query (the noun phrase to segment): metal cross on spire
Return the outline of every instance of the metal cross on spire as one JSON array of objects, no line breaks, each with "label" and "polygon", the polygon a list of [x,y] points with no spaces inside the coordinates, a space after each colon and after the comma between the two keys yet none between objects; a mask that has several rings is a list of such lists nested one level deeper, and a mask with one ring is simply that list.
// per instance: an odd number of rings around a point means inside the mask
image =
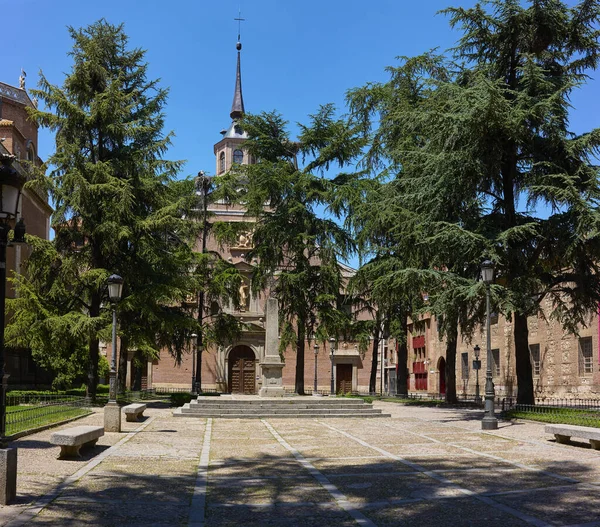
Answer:
[{"label": "metal cross on spire", "polygon": [[241,39],[241,22],[246,20],[243,18],[241,18],[241,8],[240,8],[238,13],[238,17],[236,18],[233,19],[237,21],[238,21],[238,35],[237,39],[239,43]]}]

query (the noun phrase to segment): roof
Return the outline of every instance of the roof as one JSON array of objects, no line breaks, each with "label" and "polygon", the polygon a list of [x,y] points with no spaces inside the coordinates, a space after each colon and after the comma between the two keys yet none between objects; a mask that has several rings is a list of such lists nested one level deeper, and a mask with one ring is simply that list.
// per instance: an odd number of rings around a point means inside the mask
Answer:
[{"label": "roof", "polygon": [[26,91],[22,89],[14,87],[0,81],[0,97],[6,98],[13,101],[29,106],[34,107],[34,105]]}]

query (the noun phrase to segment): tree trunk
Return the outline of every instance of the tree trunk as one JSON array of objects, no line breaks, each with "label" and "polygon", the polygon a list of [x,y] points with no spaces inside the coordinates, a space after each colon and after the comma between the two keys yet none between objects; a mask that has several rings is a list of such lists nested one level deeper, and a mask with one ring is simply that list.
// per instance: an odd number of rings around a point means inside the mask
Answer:
[{"label": "tree trunk", "polygon": [[369,390],[370,394],[377,394],[376,384],[376,380],[378,365],[379,346],[380,338],[380,331],[379,316],[376,319],[376,325],[373,336],[372,361],[370,375],[369,386]]},{"label": "tree trunk", "polygon": [[408,396],[408,352],[407,339],[408,323],[406,315],[401,317],[401,328],[403,339],[398,346],[398,353],[397,362],[398,366],[397,371],[397,396],[407,398]]},{"label": "tree trunk", "polygon": [[[87,373],[86,397],[93,402],[95,402],[98,379],[99,342],[99,339],[95,336],[89,338],[88,347],[89,351]],[[90,318],[94,318],[100,315],[101,296],[97,293],[94,293],[91,298],[89,314]]]},{"label": "tree trunk", "polygon": [[132,389],[135,391],[140,391],[142,387],[142,376],[143,372],[142,367],[143,361],[141,352],[137,351],[135,354],[133,363],[135,364],[134,373],[133,384]]},{"label": "tree trunk", "polygon": [[527,316],[523,314],[514,313],[514,332],[515,354],[517,381],[517,403],[531,405],[535,404],[533,377],[528,342],[528,333]]},{"label": "tree trunk", "polygon": [[305,337],[304,324],[299,322],[296,346],[296,359],[295,386],[295,392],[299,395],[304,395],[304,372],[305,350]]},{"label": "tree trunk", "polygon": [[446,349],[446,364],[445,373],[446,389],[445,400],[449,403],[457,403],[456,384],[456,365],[457,343],[457,336],[456,333],[448,338]]},{"label": "tree trunk", "polygon": [[117,383],[117,389],[120,394],[124,393],[128,387],[126,385],[127,366],[128,348],[128,339],[125,337],[121,337],[119,351],[118,360]]}]

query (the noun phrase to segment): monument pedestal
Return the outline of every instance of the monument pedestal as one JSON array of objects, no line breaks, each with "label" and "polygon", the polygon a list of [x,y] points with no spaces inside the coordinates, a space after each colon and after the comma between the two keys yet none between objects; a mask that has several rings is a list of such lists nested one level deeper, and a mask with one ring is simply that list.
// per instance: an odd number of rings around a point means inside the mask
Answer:
[{"label": "monument pedestal", "polygon": [[108,402],[104,408],[104,428],[106,432],[121,432],[121,409],[117,402]]},{"label": "monument pedestal", "polygon": [[261,362],[262,374],[262,387],[259,392],[259,397],[282,397],[286,395],[282,384],[282,370],[285,365],[280,362]]},{"label": "monument pedestal", "polygon": [[259,392],[259,396],[264,397],[283,397],[285,394],[283,387],[282,376],[282,370],[284,366],[279,352],[278,323],[278,303],[276,299],[272,298],[268,298],[266,304],[266,322],[265,345],[265,354],[263,359],[260,364],[262,369],[262,387]]},{"label": "monument pedestal", "polygon": [[17,465],[17,448],[0,448],[0,505],[7,505],[14,501],[16,497]]}]

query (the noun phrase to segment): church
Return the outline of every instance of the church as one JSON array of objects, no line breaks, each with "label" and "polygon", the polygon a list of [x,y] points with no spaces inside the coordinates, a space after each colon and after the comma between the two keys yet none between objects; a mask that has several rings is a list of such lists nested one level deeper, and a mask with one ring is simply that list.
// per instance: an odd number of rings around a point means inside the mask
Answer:
[{"label": "church", "polygon": [[[219,246],[209,234],[204,243],[206,250],[218,252],[222,258],[232,263],[244,277],[244,282],[240,288],[240,310],[225,309],[225,311],[242,321],[246,327],[239,341],[216,347],[203,349],[202,356],[202,389],[230,393],[257,394],[265,387],[265,379],[269,377],[266,370],[278,354],[272,350],[278,348],[276,333],[274,342],[268,345],[269,338],[267,304],[268,297],[265,293],[255,296],[251,295],[249,286],[253,270],[252,262],[246,261],[246,254],[252,246],[252,235],[248,232],[238,235],[237,243],[226,247]],[[334,351],[332,356],[330,343],[316,342],[306,341],[305,381],[307,394],[312,391],[316,371],[317,390],[329,393],[332,377],[336,392],[368,391],[371,360],[370,353],[360,354],[356,343],[340,341],[333,344]],[[237,59],[233,100],[230,113],[230,125],[221,131],[221,139],[214,144],[215,174],[220,175],[226,172],[235,164],[250,164],[255,162],[243,148],[247,136],[238,123],[245,112],[242,86],[241,63],[242,43],[236,42]],[[147,372],[142,378],[142,385],[157,388],[188,388],[192,386],[196,366],[194,345],[184,357],[182,363],[177,365],[167,351],[163,350],[158,360],[148,364]],[[250,221],[241,207],[218,202],[206,205],[210,221],[233,222]],[[296,355],[294,350],[288,349],[285,354],[282,368],[283,390],[293,392],[294,388]],[[355,270],[342,264],[343,277],[350,277]],[[196,245],[196,251],[203,252],[203,241],[201,236]],[[206,177],[201,172],[199,179]]]},{"label": "church", "polygon": [[[239,341],[202,350],[202,390],[226,393],[258,394],[263,390],[269,362],[267,295],[251,296],[249,285],[253,270],[252,262],[246,262],[246,254],[252,246],[251,233],[242,233],[234,245],[222,248],[209,236],[205,241],[207,250],[216,251],[225,259],[234,264],[246,279],[240,290],[241,309],[227,311],[244,323],[247,327]],[[595,312],[577,335],[567,335],[557,323],[542,316],[529,318],[530,353],[536,397],[600,398],[600,318]],[[315,383],[319,392],[329,393],[332,385],[336,393],[358,392],[368,393],[373,350],[359,351],[357,343],[340,341],[336,343],[307,341],[305,347],[305,392],[310,394]],[[445,343],[439,336],[435,316],[423,316],[420,325],[410,325],[407,337],[408,357],[408,385],[410,393],[443,397],[446,391],[446,373]],[[229,126],[221,131],[221,137],[214,145],[215,173],[219,175],[228,171],[234,164],[249,164],[254,162],[243,147],[247,137],[237,122],[245,113],[242,86],[241,63],[242,44],[238,41],[234,93]],[[175,364],[173,358],[163,349],[159,359],[137,367],[128,361],[128,386],[132,386],[133,370],[141,377],[141,388],[191,389],[194,384],[196,348],[192,345],[180,364]],[[498,397],[513,397],[517,391],[512,322],[501,316],[494,316],[491,327],[491,368]],[[476,357],[475,346],[486,347],[485,327],[480,327],[471,340],[459,340],[456,361],[456,389],[459,398],[473,396],[478,390],[482,393],[487,365],[485,348],[481,350],[481,370],[472,368]],[[377,392],[395,394],[397,362],[396,342],[392,339],[382,343],[377,352],[378,365],[376,379]],[[248,220],[243,209],[222,203],[209,203],[207,211],[215,221],[235,222]],[[285,351],[282,369],[283,390],[288,394],[294,392],[296,355],[293,349]],[[349,278],[355,270],[342,264],[342,273]],[[197,241],[196,250],[202,252],[202,239]],[[542,306],[548,313],[552,306]]]}]

